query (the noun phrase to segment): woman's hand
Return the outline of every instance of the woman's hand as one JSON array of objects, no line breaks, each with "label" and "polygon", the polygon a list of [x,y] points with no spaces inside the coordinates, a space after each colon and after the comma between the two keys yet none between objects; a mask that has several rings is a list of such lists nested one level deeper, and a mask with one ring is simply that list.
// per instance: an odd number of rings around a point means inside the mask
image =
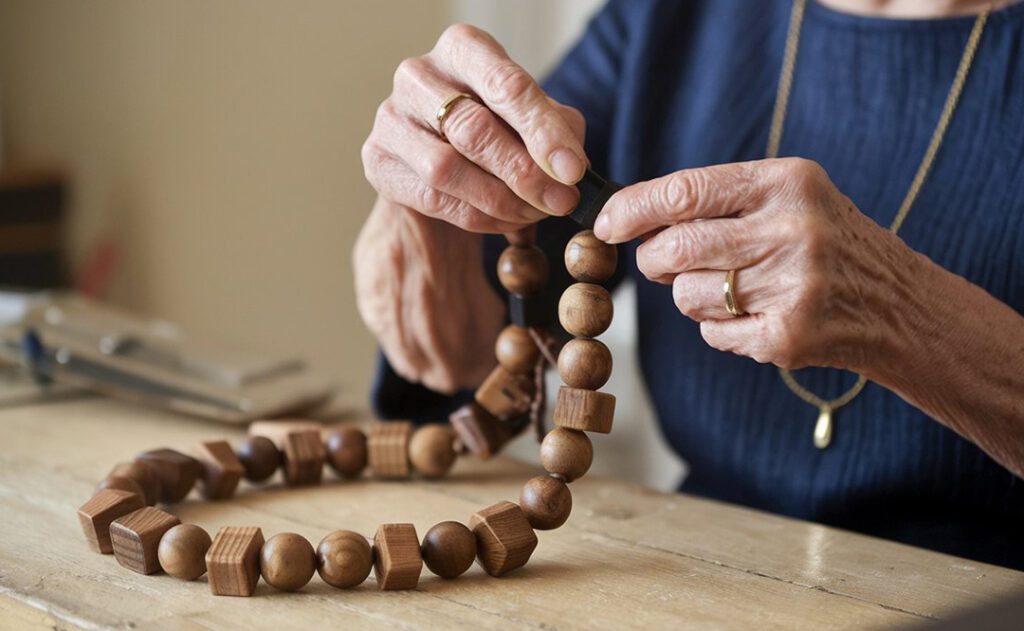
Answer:
[{"label": "woman's hand", "polygon": [[[574,185],[584,174],[586,160],[583,148],[584,124],[582,114],[547,97],[530,75],[508,57],[507,53],[490,35],[474,27],[460,24],[447,28],[430,53],[403,61],[395,72],[393,93],[379,107],[373,129],[361,152],[367,178],[384,199],[473,232],[511,232],[548,215],[568,215],[579,200]],[[444,139],[437,128],[436,112],[447,97],[460,92],[471,93],[482,102],[461,98],[452,107],[444,123]]]},{"label": "woman's hand", "polygon": [[[823,169],[811,161],[789,158],[723,165],[683,171],[625,188],[610,199],[595,225],[596,236],[613,244],[653,233],[636,251],[639,270],[653,281],[672,284],[675,304],[682,313],[701,323],[701,333],[710,346],[788,368],[816,365],[863,370],[900,325],[892,316],[902,298],[898,272],[916,263],[913,254],[894,235],[861,213],[832,183]],[[726,309],[723,288],[726,271],[736,269],[734,296],[747,317],[733,317]]]}]

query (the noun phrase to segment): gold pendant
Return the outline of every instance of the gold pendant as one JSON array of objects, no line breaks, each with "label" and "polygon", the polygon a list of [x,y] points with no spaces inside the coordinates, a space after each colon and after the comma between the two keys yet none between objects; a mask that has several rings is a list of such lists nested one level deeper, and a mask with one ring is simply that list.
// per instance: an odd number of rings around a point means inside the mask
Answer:
[{"label": "gold pendant", "polygon": [[832,408],[828,404],[820,406],[820,413],[815,426],[813,436],[815,448],[824,449],[830,445],[832,437],[833,429]]}]

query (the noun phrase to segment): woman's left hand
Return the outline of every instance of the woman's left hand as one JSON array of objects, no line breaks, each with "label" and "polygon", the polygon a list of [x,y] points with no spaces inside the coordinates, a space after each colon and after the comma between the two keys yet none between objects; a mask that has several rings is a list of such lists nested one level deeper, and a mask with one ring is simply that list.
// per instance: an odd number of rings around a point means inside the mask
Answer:
[{"label": "woman's left hand", "polygon": [[[920,258],[891,233],[860,212],[832,183],[820,165],[804,159],[788,158],[729,164],[682,171],[624,188],[610,199],[598,219],[594,232],[601,239],[615,244],[645,235],[649,237],[637,250],[637,266],[652,281],[673,285],[674,303],[683,314],[700,322],[702,336],[713,347],[786,368],[826,366],[859,370],[869,361],[878,361],[902,324],[894,316],[902,302],[912,314],[914,302],[902,280]],[[734,317],[727,311],[723,288],[727,270],[736,269],[734,295],[745,316]]]}]

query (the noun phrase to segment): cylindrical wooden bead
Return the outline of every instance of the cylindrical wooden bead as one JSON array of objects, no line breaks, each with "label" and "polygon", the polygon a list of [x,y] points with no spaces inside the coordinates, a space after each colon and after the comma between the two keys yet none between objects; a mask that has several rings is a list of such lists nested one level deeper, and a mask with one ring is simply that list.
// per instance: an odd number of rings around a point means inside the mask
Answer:
[{"label": "cylindrical wooden bead", "polygon": [[246,479],[253,482],[260,482],[264,481],[273,475],[281,464],[282,457],[280,452],[272,440],[265,436],[252,435],[246,438],[235,452],[244,469],[244,474]]},{"label": "cylindrical wooden bead", "polygon": [[368,576],[373,566],[373,551],[366,538],[359,534],[348,530],[338,530],[330,533],[318,544],[316,553],[318,573],[325,582],[337,588],[350,588],[361,584]]},{"label": "cylindrical wooden bead", "polygon": [[331,467],[341,476],[347,478],[353,478],[359,476],[367,465],[368,460],[366,435],[356,427],[346,427],[330,432],[326,438],[327,460]]},{"label": "cylindrical wooden bead", "polygon": [[617,250],[615,246],[599,241],[591,230],[586,230],[578,233],[568,242],[564,256],[566,268],[572,277],[578,281],[590,283],[601,283],[608,280],[614,274],[617,264]]},{"label": "cylindrical wooden bead", "polygon": [[158,547],[158,559],[161,567],[167,574],[183,580],[195,580],[204,574],[207,570],[205,555],[211,545],[211,537],[205,530],[195,524],[179,524],[166,531],[161,538]]},{"label": "cylindrical wooden bead", "polygon": [[521,294],[534,294],[540,292],[547,283],[549,272],[547,259],[543,251],[535,246],[522,247],[510,246],[502,252],[498,262],[498,275],[502,286],[512,293]]},{"label": "cylindrical wooden bead", "polygon": [[472,564],[476,556],[477,548],[475,535],[463,524],[451,520],[435,524],[424,536],[421,548],[424,564],[435,574],[443,578],[456,578],[465,572]]},{"label": "cylindrical wooden bead", "polygon": [[409,476],[410,471],[408,457],[408,447],[413,427],[411,422],[405,421],[374,422],[369,428],[367,440],[369,466],[372,470],[374,476],[382,478],[404,478]]},{"label": "cylindrical wooden bead", "polygon": [[119,463],[110,472],[109,476],[127,477],[137,482],[142,489],[145,503],[150,506],[155,505],[159,499],[161,492],[160,479],[156,470],[149,464],[139,461]]},{"label": "cylindrical wooden bead", "polygon": [[569,516],[572,506],[572,499],[571,494],[565,482],[552,476],[538,476],[531,479],[523,486],[519,500],[519,504],[533,528],[537,530],[548,530],[557,528],[563,524]]},{"label": "cylindrical wooden bead", "polygon": [[454,446],[455,435],[452,429],[446,426],[437,424],[423,426],[414,432],[409,444],[409,459],[415,470],[425,477],[430,478],[440,478],[447,474],[454,462],[457,456]]},{"label": "cylindrical wooden bead", "polygon": [[615,397],[607,393],[563,386],[559,388],[554,408],[553,415],[554,422],[557,426],[580,430],[607,434],[611,431],[614,417]]},{"label": "cylindrical wooden bead", "polygon": [[133,479],[124,476],[116,475],[110,475],[99,483],[96,488],[97,492],[104,489],[112,489],[126,491],[132,493],[137,494],[140,500],[145,500],[144,492],[140,484]]},{"label": "cylindrical wooden bead", "polygon": [[567,482],[571,482],[583,476],[589,469],[593,460],[593,448],[592,443],[588,436],[582,431],[560,427],[556,427],[549,432],[542,442],[540,450],[540,458],[542,466],[552,475],[559,475]]},{"label": "cylindrical wooden bead", "polygon": [[307,584],[316,570],[317,560],[311,544],[303,537],[294,533],[281,533],[272,537],[264,543],[260,553],[260,569],[262,577],[269,585],[284,591],[295,591]]},{"label": "cylindrical wooden bead", "polygon": [[598,285],[587,283],[577,283],[568,287],[562,295],[559,301],[558,311],[560,323],[566,331],[575,336],[582,337],[594,337],[604,332],[612,322],[613,314],[613,307],[610,294],[606,289]]},{"label": "cylindrical wooden bead", "polygon": [[567,386],[576,388],[596,390],[602,387],[607,381],[611,374],[612,368],[612,359],[610,351],[601,341],[585,338],[576,338],[565,344],[558,355],[558,368],[560,376]]},{"label": "cylindrical wooden bead", "polygon": [[495,355],[499,363],[507,370],[513,373],[522,374],[530,373],[534,368],[539,357],[540,351],[527,329],[510,323],[499,335],[495,344]]}]

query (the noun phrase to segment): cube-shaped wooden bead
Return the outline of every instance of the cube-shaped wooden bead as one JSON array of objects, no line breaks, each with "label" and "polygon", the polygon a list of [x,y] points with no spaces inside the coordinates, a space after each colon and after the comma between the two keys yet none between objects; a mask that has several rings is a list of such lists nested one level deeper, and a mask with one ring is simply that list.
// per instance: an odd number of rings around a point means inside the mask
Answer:
[{"label": "cube-shaped wooden bead", "polygon": [[224,527],[219,530],[205,556],[211,593],[215,595],[248,597],[253,594],[260,576],[260,552],[265,540],[259,527]]},{"label": "cube-shaped wooden bead", "polygon": [[523,510],[515,503],[503,501],[477,512],[470,518],[469,527],[477,537],[477,560],[487,573],[496,577],[503,575],[526,564],[538,543],[538,539]]},{"label": "cube-shaped wooden bead", "polygon": [[163,448],[144,452],[136,456],[136,460],[148,464],[156,471],[161,483],[161,501],[167,503],[178,503],[188,495],[202,471],[202,466],[197,459],[172,449]]},{"label": "cube-shaped wooden bead", "polygon": [[615,406],[615,396],[606,393],[563,386],[559,389],[553,415],[554,423],[561,427],[585,431],[601,433],[608,433],[612,430]]},{"label": "cube-shaped wooden bead", "polygon": [[413,524],[403,523],[401,524],[381,524],[374,537],[374,570],[380,590],[416,589],[423,564],[420,546]]},{"label": "cube-shaped wooden bead", "polygon": [[502,420],[510,419],[528,412],[535,389],[534,382],[530,375],[512,373],[498,364],[475,393],[475,399],[480,405],[494,416]]},{"label": "cube-shaped wooden bead", "polygon": [[110,536],[110,524],[116,519],[142,508],[144,504],[141,494],[128,491],[107,488],[98,491],[78,509],[79,520],[88,543],[92,549],[103,554],[109,554],[113,551]]},{"label": "cube-shaped wooden bead", "polygon": [[110,528],[110,536],[114,555],[121,566],[142,574],[151,574],[161,569],[158,559],[158,548],[161,537],[172,527],[181,523],[176,516],[154,507],[144,507],[112,521]]},{"label": "cube-shaped wooden bead", "polygon": [[385,478],[404,478],[410,476],[410,466],[408,458],[408,447],[413,428],[412,423],[405,421],[378,422],[370,426],[367,436],[368,463],[375,476]]},{"label": "cube-shaped wooden bead", "polygon": [[474,401],[459,408],[449,416],[449,420],[463,446],[470,452],[482,459],[486,459],[498,453],[506,443],[522,429],[523,424],[514,419],[509,421],[501,421]]},{"label": "cube-shaped wooden bead", "polygon": [[202,478],[202,494],[208,499],[224,499],[233,495],[244,472],[244,468],[228,442],[222,440],[201,443],[195,452],[203,468]]},{"label": "cube-shaped wooden bead", "polygon": [[299,485],[316,484],[321,481],[326,452],[318,429],[311,429],[302,431],[291,432],[284,439],[282,449],[284,463],[283,468],[285,480],[288,485]]}]

